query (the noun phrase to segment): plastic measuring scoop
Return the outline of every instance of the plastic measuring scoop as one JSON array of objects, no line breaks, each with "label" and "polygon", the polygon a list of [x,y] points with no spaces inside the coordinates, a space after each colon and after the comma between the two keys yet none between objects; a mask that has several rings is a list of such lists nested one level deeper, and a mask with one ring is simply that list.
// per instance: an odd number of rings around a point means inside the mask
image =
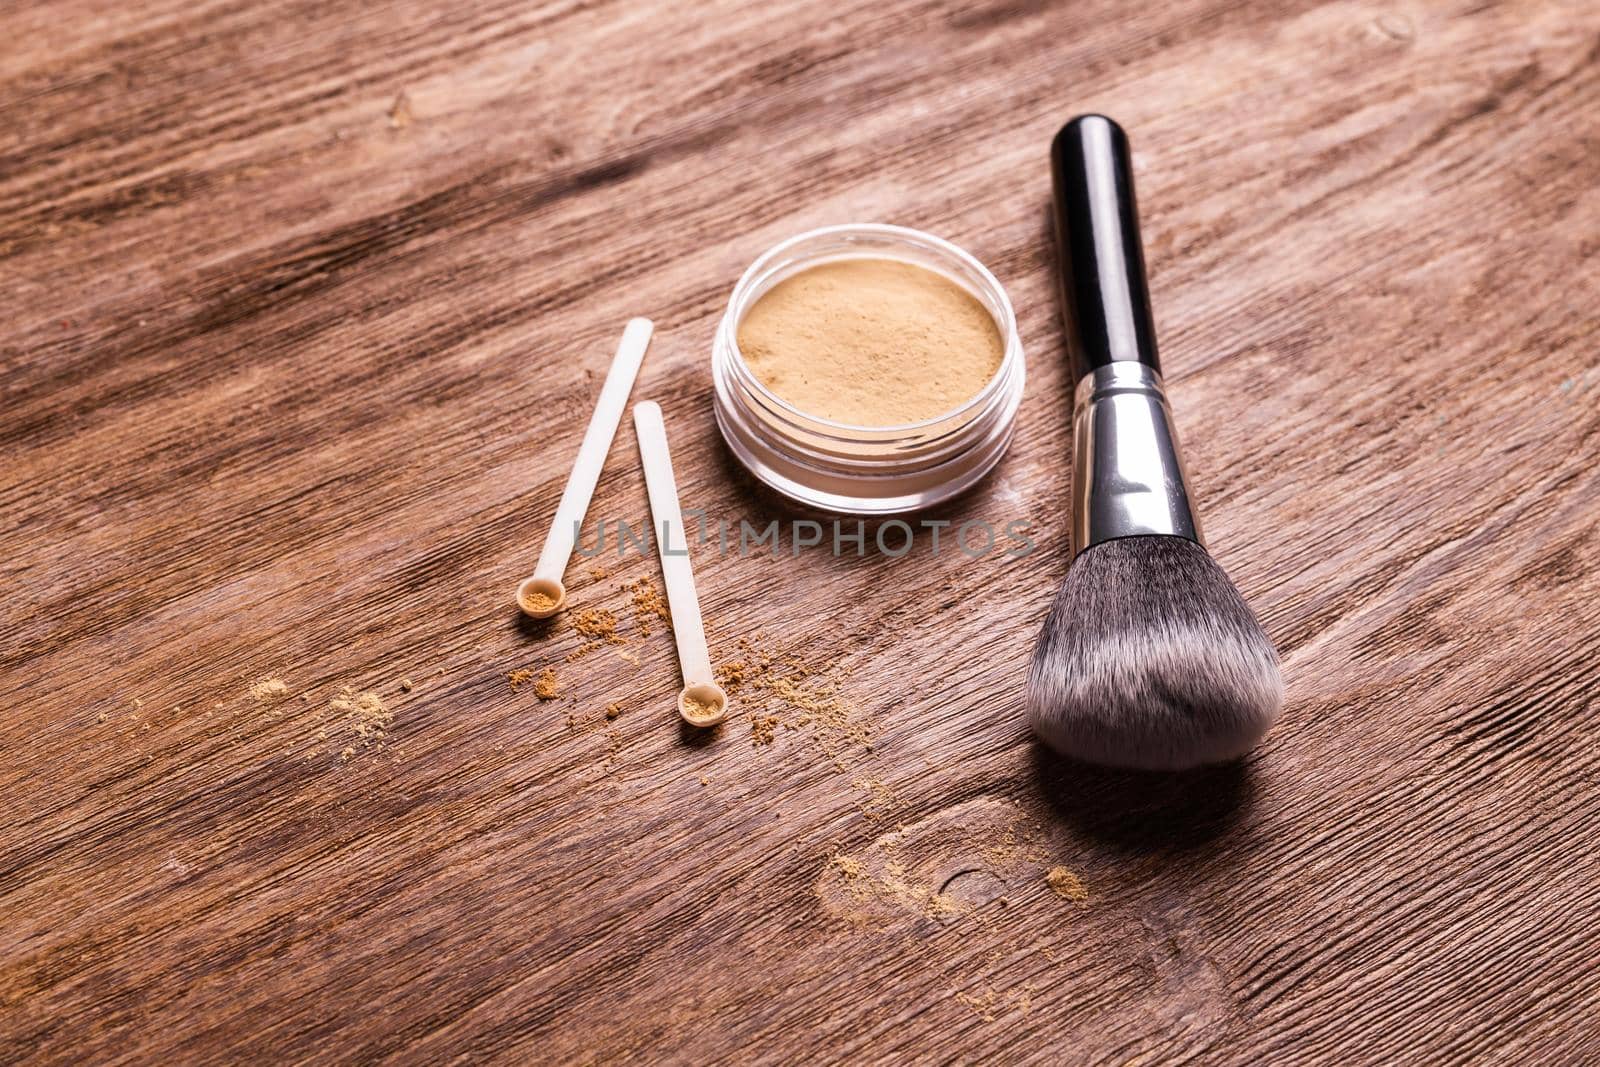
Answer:
[{"label": "plastic measuring scoop", "polygon": [[725,718],[729,703],[727,695],[716,683],[711,666],[672,466],[660,406],[647,400],[634,405],[633,414],[657,544],[684,685],[676,704],[683,720],[696,727],[714,726]]},{"label": "plastic measuring scoop", "polygon": [[647,318],[633,318],[627,323],[622,339],[608,371],[533,575],[520,584],[515,595],[519,610],[536,620],[551,617],[564,607],[566,592],[562,579],[583,519],[653,331],[653,323]]}]

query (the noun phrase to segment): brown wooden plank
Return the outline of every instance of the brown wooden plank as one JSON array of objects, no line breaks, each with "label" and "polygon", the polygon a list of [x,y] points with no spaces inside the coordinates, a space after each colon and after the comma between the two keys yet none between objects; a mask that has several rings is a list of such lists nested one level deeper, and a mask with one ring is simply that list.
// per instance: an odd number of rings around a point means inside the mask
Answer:
[{"label": "brown wooden plank", "polygon": [[[7,6],[0,100],[0,511],[7,534],[0,636],[0,1055],[42,1062],[232,1058],[613,1061],[1580,1062],[1600,1057],[1596,989],[1600,522],[1600,13],[1578,0],[1412,3],[842,3],[104,3]],[[624,585],[659,574],[648,556],[571,570],[574,604],[614,611],[624,643],[586,651],[572,624],[519,625],[508,596],[533,561],[621,322],[646,313],[659,330],[634,395],[664,404],[685,502],[736,523],[802,517],[748,483],[709,420],[709,339],[738,272],[767,245],[813,225],[865,219],[910,224],[956,240],[994,268],[1016,303],[1030,368],[1014,449],[983,487],[930,517],[1033,520],[1035,555],[732,558],[696,553],[715,657],[802,656],[843,727],[777,704],[770,745],[749,707],[709,740],[679,734],[670,636],[640,623]],[[1044,147],[1062,120],[1093,108],[1132,130],[1164,358],[1211,544],[1281,645],[1290,699],[1285,721],[1247,766],[1152,784],[1060,765],[1030,744],[1018,705],[1033,635],[1065,568],[1069,390],[1054,299]],[[643,522],[645,493],[626,426],[614,447],[591,514]],[[342,690],[377,692],[394,713],[381,738],[355,734]],[[562,695],[543,703],[506,673],[555,665]],[[1053,893],[1044,874],[1061,864],[1088,887],[1081,905]]]}]

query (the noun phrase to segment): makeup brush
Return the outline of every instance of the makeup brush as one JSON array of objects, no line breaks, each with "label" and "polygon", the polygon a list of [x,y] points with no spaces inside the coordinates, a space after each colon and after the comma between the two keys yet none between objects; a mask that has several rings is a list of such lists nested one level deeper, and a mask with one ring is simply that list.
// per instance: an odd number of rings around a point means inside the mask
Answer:
[{"label": "makeup brush", "polygon": [[1276,721],[1284,699],[1276,652],[1240,593],[1206,551],[1186,486],[1179,447],[1161,377],[1138,226],[1129,144],[1121,127],[1101,115],[1076,117],[1057,133],[1051,151],[1061,296],[1076,374],[1073,491],[1074,559],[1042,631],[1028,677],[1026,699],[1033,730],[1049,746],[1069,757],[1116,767],[1173,770],[1232,759],[1246,753]]}]

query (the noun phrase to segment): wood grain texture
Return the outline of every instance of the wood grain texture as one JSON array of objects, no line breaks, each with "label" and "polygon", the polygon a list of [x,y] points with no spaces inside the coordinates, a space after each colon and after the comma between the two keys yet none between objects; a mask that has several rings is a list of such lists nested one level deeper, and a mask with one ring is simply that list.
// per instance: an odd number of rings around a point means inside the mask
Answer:
[{"label": "wood grain texture", "polygon": [[[1257,0],[735,3],[67,1],[1,7],[0,124],[0,575],[0,1059],[45,1062],[257,1059],[560,1062],[1593,1062],[1599,1058],[1600,544],[1600,10],[1586,0]],[[734,521],[794,517],[737,472],[709,420],[709,337],[739,271],[767,245],[812,225],[866,219],[913,225],[956,240],[995,270],[1017,305],[1030,374],[1016,442],[994,477],[934,518],[1032,519],[1040,550],[1024,560],[951,554],[696,560],[715,658],[735,659],[738,639],[839,670],[838,696],[872,739],[789,720],[758,746],[747,709],[709,740],[679,735],[670,636],[642,631],[621,584],[659,575],[649,556],[569,571],[574,605],[615,611],[625,642],[584,653],[570,614],[552,627],[519,626],[508,598],[533,561],[622,321],[645,313],[659,330],[634,394],[663,404],[686,503]],[[1106,110],[1132,131],[1163,356],[1210,541],[1282,649],[1289,701],[1284,722],[1244,767],[1173,780],[1131,780],[1056,764],[1030,744],[1018,705],[1034,633],[1067,565],[1068,401],[1045,209],[1049,136],[1080,110]],[[592,513],[643,522],[646,498],[625,422]],[[382,736],[355,734],[342,689],[377,692],[394,713]],[[545,703],[505,674],[555,665],[562,695]],[[1083,879],[1083,904],[1052,893],[1044,873],[1059,864]]]}]

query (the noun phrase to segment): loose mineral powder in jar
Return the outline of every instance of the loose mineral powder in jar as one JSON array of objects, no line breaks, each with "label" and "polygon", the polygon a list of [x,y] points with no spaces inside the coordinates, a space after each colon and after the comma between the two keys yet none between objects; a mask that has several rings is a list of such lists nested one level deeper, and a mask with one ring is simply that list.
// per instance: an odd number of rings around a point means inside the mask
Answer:
[{"label": "loose mineral powder in jar", "polygon": [[895,514],[933,505],[968,488],[992,468],[1009,443],[1024,381],[1023,357],[1010,303],[998,282],[977,260],[948,242],[918,231],[883,225],[849,225],[810,231],[774,247],[752,264],[736,287],[713,348],[714,407],[719,428],[734,455],[760,480],[799,502],[830,510],[869,515]]},{"label": "loose mineral powder in jar", "polygon": [[969,291],[933,270],[898,260],[862,258],[827,262],[808,268],[776,284],[755,302],[738,327],[737,344],[746,364],[765,388],[800,410],[840,423],[869,427],[906,425],[930,419],[955,409],[981,391],[1002,364],[1003,342],[993,317]]}]

